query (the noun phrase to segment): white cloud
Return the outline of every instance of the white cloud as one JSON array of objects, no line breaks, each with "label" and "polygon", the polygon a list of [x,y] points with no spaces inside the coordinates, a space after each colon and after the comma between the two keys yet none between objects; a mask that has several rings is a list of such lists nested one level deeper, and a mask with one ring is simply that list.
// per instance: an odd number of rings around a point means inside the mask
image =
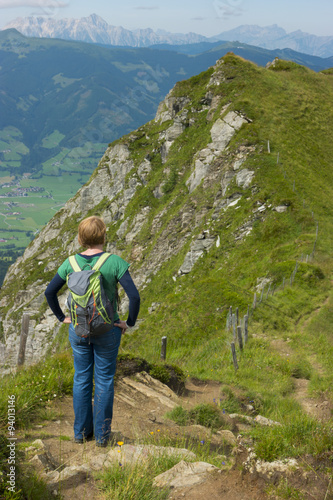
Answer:
[{"label": "white cloud", "polygon": [[24,8],[31,7],[38,7],[42,9],[47,8],[51,8],[53,9],[58,8],[62,8],[68,6],[68,3],[62,1],[52,0],[0,0],[0,9],[11,8],[26,7]]},{"label": "white cloud", "polygon": [[222,18],[226,19],[231,17],[235,17],[239,16],[244,12],[242,6],[243,0],[214,0],[213,5],[218,18]]}]

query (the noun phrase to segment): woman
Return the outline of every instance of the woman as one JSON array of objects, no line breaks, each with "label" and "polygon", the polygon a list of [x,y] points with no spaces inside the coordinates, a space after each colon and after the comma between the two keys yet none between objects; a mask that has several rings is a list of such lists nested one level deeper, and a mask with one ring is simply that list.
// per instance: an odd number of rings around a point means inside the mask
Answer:
[{"label": "woman", "polygon": [[[113,409],[114,389],[114,378],[116,367],[116,360],[122,335],[128,327],[134,326],[139,312],[140,302],[139,294],[128,271],[129,264],[118,256],[112,254],[102,265],[100,269],[102,276],[103,286],[112,304],[117,305],[117,282],[121,284],[129,299],[129,313],[126,321],[121,321],[115,307],[114,327],[108,332],[89,339],[78,337],[71,322],[71,318],[65,316],[58,302],[57,293],[66,282],[67,275],[73,272],[68,258],[65,260],[48,286],[45,292],[46,299],[52,311],[61,322],[69,324],[69,338],[74,354],[74,365],[75,371],[73,389],[73,402],[75,418],[74,423],[74,439],[76,443],[81,443],[95,436],[97,446],[106,446],[110,438]],[[102,219],[93,215],[81,221],[78,230],[78,242],[86,250],[76,255],[77,262],[82,269],[91,269],[103,253],[103,247],[105,243],[106,227]],[[95,382],[94,404],[92,409],[93,374]]]}]

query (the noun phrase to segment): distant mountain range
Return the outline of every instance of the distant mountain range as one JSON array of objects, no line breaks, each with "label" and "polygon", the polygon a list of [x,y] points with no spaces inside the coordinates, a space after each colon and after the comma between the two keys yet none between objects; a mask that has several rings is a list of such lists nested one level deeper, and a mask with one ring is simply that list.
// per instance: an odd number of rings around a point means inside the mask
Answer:
[{"label": "distant mountain range", "polygon": [[242,25],[232,30],[224,32],[216,37],[221,40],[232,41],[239,41],[248,44],[261,47],[267,49],[283,49],[288,48],[300,52],[325,58],[333,56],[333,36],[328,36],[322,37],[306,33],[299,30],[289,33],[279,26],[275,25],[264,27],[253,25]]},{"label": "distant mountain range", "polygon": [[160,30],[155,33],[152,29],[140,29],[131,31],[119,26],[111,26],[97,14],[93,14],[88,17],[79,19],[65,19],[57,20],[52,18],[34,17],[18,18],[6,25],[4,29],[14,28],[26,36],[32,37],[51,38],[56,38],[117,46],[146,47],[160,43],[177,44],[200,43],[198,42],[207,41],[206,37],[192,33],[186,34],[176,34],[170,33]]},{"label": "distant mountain range", "polygon": [[277,25],[262,27],[254,25],[243,25],[231,30],[209,38],[195,33],[180,34],[167,32],[163,30],[141,29],[131,31],[118,26],[112,26],[95,13],[88,17],[77,19],[65,19],[57,20],[52,18],[36,17],[17,18],[6,25],[3,29],[15,28],[21,33],[29,37],[56,38],[116,46],[147,47],[152,45],[163,44],[175,45],[194,44],[205,42],[230,41],[237,41],[267,49],[282,49],[289,48],[296,51],[325,58],[333,56],[333,36],[322,37],[306,33],[299,30],[289,33]]}]

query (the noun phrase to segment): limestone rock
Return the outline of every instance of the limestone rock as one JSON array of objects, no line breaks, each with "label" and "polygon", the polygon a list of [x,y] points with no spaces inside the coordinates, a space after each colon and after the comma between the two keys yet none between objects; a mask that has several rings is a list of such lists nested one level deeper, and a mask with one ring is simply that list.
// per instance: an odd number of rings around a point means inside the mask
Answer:
[{"label": "limestone rock", "polygon": [[251,449],[247,459],[243,464],[245,469],[251,473],[259,473],[268,476],[270,476],[277,472],[283,473],[287,474],[294,470],[299,468],[297,460],[293,459],[285,459],[272,462],[267,462],[260,460],[258,460],[256,455]]},{"label": "limestone rock", "polygon": [[125,237],[126,243],[131,243],[135,237],[140,231],[147,220],[150,211],[150,207],[145,207],[135,216],[131,225],[131,228]]},{"label": "limestone rock", "polygon": [[238,187],[242,187],[243,189],[247,189],[250,185],[252,181],[254,175],[254,171],[251,171],[247,169],[242,169],[237,173],[236,178],[236,183]]},{"label": "limestone rock", "polygon": [[201,182],[206,176],[209,170],[210,166],[209,162],[204,162],[199,159],[196,159],[194,165],[194,170],[193,172],[187,181],[186,184],[189,188],[189,192],[191,193],[199,186]]},{"label": "limestone rock", "polygon": [[163,394],[160,391],[153,388],[149,387],[142,383],[131,379],[125,376],[118,384],[122,388],[123,388],[125,393],[128,392],[128,389],[133,389],[138,392],[149,398],[157,400],[161,404],[167,408],[173,409],[177,405],[176,401],[170,399],[170,397]]},{"label": "limestone rock", "polygon": [[172,144],[173,144],[173,141],[166,141],[162,144],[160,152],[163,165],[167,160],[167,157]]},{"label": "limestone rock", "polygon": [[144,183],[147,177],[151,170],[151,162],[147,159],[145,159],[140,165],[138,168],[137,172],[142,182]]},{"label": "limestone rock", "polygon": [[220,117],[214,124],[211,130],[211,135],[214,149],[219,151],[223,151],[228,144],[235,133],[235,129],[223,120]]},{"label": "limestone rock", "polygon": [[254,220],[251,220],[246,222],[240,227],[239,227],[235,233],[235,240],[237,241],[242,240],[252,232],[253,228]]},{"label": "limestone rock", "polygon": [[232,446],[234,446],[237,444],[237,440],[233,433],[231,431],[227,430],[219,430],[221,431],[217,431],[214,437],[216,436],[221,439],[228,444]]},{"label": "limestone rock", "polygon": [[155,117],[155,121],[162,123],[169,120],[173,119],[176,115],[178,113],[186,106],[191,102],[187,96],[181,97],[173,97],[170,91],[165,100],[161,102],[159,106]]},{"label": "limestone rock", "polygon": [[246,420],[249,424],[253,425],[258,424],[264,426],[271,426],[269,427],[276,426],[281,426],[282,424],[262,416],[258,415],[256,417],[252,417],[247,415],[233,414],[228,415],[231,419],[240,420],[238,421]]},{"label": "limestone rock", "polygon": [[175,448],[171,447],[161,447],[153,445],[132,445],[126,444],[108,451],[104,464],[106,466],[111,465],[115,463],[130,464],[149,459],[151,457],[157,458],[164,456],[168,456],[179,457],[179,459],[195,459],[195,454],[186,449]]},{"label": "limestone rock", "polygon": [[157,391],[167,397],[176,401],[178,401],[178,399],[176,395],[167,385],[152,377],[147,373],[147,372],[144,371],[140,372],[135,375],[138,380],[149,387]]},{"label": "limestone rock", "polygon": [[95,471],[102,469],[107,458],[107,453],[103,454],[96,455],[90,460],[89,465],[92,470],[97,470]]},{"label": "limestone rock", "polygon": [[270,426],[268,427],[277,426],[282,426],[282,424],[280,423],[267,418],[259,415],[257,415],[254,419],[255,422],[263,426]]},{"label": "limestone rock", "polygon": [[60,473],[57,471],[52,471],[45,475],[45,479],[48,484],[53,485],[61,481],[65,481],[65,480],[82,474],[87,475],[90,473],[90,467],[85,464],[79,466],[75,465],[64,468]]},{"label": "limestone rock", "polygon": [[209,251],[210,248],[214,245],[216,238],[212,237],[207,234],[200,234],[197,239],[193,241],[191,245],[190,250],[186,255],[183,264],[179,270],[179,274],[188,274],[192,269],[197,260],[202,257],[205,251]]},{"label": "limestone rock", "polygon": [[158,487],[164,487],[179,488],[190,487],[204,482],[210,478],[210,474],[218,471],[218,468],[208,463],[202,462],[198,462],[188,463],[183,460],[169,470],[155,477],[153,484]]},{"label": "limestone rock", "polygon": [[172,141],[178,138],[183,132],[185,130],[185,126],[180,119],[175,119],[173,125],[169,128],[166,131],[166,140],[168,141]]},{"label": "limestone rock", "polygon": [[[194,160],[194,169],[186,183],[191,194],[200,184],[203,179],[207,176],[214,161],[225,149],[233,136],[247,120],[231,110],[224,118],[220,118],[212,125],[211,132],[212,143],[208,145],[208,147],[198,152]],[[234,176],[232,175],[230,179]]]},{"label": "limestone rock", "polygon": [[288,206],[286,205],[280,205],[282,206],[278,206],[274,208],[275,211],[279,213],[282,213],[287,212],[288,208]]}]

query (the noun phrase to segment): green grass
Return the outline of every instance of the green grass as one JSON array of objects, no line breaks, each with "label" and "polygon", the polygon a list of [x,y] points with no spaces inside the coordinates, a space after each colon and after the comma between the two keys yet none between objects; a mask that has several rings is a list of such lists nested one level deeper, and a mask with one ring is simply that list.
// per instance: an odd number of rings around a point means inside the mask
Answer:
[{"label": "green grass", "polygon": [[255,451],[258,457],[263,460],[271,461],[277,458],[299,457],[307,454],[316,455],[331,451],[333,446],[333,436],[332,427],[328,424],[323,424],[312,418],[301,414],[297,415],[294,414],[289,416],[288,420],[281,426],[256,429],[250,433],[255,440]]},{"label": "green grass", "polygon": [[211,404],[201,404],[189,410],[186,410],[180,406],[175,407],[171,412],[167,413],[167,417],[174,421],[179,425],[189,425],[193,424],[197,425],[201,425],[214,430],[221,428],[226,428],[226,423],[220,410],[215,405]]},{"label": "green grass", "polygon": [[45,412],[51,404],[51,402],[65,394],[72,394],[72,389],[73,369],[71,351],[67,351],[47,358],[35,365],[18,370],[17,375],[8,375],[2,378],[2,389],[0,399],[0,411],[1,421],[6,421],[8,395],[15,395],[16,424],[19,429],[30,425],[29,423],[42,415],[45,416]]},{"label": "green grass", "polygon": [[106,471],[95,475],[100,481],[100,488],[103,493],[114,500],[166,500],[169,496],[169,488],[162,488],[153,487],[153,481],[156,476],[168,470],[179,462],[179,457],[166,457],[158,459],[152,457],[148,460],[135,462],[135,465],[123,465],[120,460],[118,464],[105,470]]}]

